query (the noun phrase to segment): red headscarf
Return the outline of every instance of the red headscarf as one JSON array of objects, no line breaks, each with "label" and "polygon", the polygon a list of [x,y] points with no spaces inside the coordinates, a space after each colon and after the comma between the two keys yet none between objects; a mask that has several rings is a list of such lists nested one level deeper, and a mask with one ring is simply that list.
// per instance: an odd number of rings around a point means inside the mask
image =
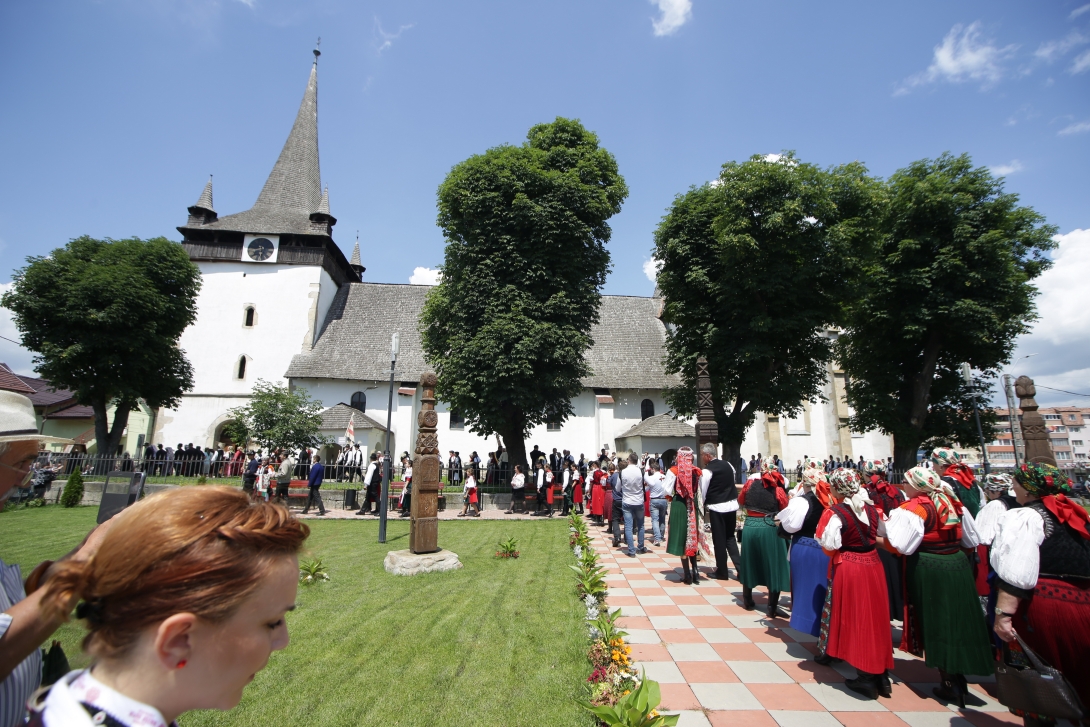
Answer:
[{"label": "red headscarf", "polygon": [[693,464],[693,451],[687,447],[683,447],[677,451],[677,461],[676,468],[677,472],[675,490],[680,497],[684,500],[688,500],[692,498],[693,494],[691,483],[694,469]]},{"label": "red headscarf", "polygon": [[948,466],[943,475],[954,478],[963,488],[971,490],[975,483],[975,476],[972,469],[968,465],[958,462],[958,463]]},{"label": "red headscarf", "polygon": [[785,481],[783,475],[779,473],[777,469],[767,469],[761,472],[761,482],[764,488],[772,490],[781,509],[787,507],[788,501],[788,496],[784,485]]},{"label": "red headscarf", "polygon": [[1080,506],[1071,502],[1064,494],[1042,496],[1041,502],[1060,522],[1069,526],[1084,539],[1090,539],[1090,515]]}]

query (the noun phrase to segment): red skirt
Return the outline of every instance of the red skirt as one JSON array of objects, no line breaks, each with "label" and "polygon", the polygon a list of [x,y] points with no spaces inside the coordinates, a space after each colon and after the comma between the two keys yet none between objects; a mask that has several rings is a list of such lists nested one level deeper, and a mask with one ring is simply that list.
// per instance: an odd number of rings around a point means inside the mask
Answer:
[{"label": "red skirt", "polygon": [[472,487],[469,491],[469,503],[474,504],[478,503],[477,489]]},{"label": "red skirt", "polygon": [[821,625],[823,641],[827,640],[824,653],[845,661],[858,670],[872,674],[879,674],[894,667],[888,598],[884,569],[876,551],[864,553],[841,552],[830,585]]},{"label": "red skirt", "polygon": [[581,481],[577,481],[574,487],[573,492],[573,503],[582,504],[583,500],[583,487]]},{"label": "red skirt", "polygon": [[[991,587],[988,581],[989,569],[989,559],[988,546],[984,545],[978,545],[976,549],[976,562],[972,563],[975,569],[975,583],[978,596],[988,596],[991,592]],[[967,555],[971,552],[967,550]]]},{"label": "red skirt", "polygon": [[1087,666],[1087,655],[1090,651],[1090,585],[1077,586],[1064,581],[1042,577],[1038,581],[1031,598],[1022,601],[1013,621],[1015,629],[1027,644],[1046,662],[1063,673],[1085,705],[1090,705],[1090,670]]},{"label": "red skirt", "polygon": [[592,485],[591,493],[590,514],[596,516],[602,516],[604,513],[604,489],[599,485]]},{"label": "red skirt", "polygon": [[603,514],[607,521],[612,518],[613,502],[613,495],[612,490],[607,490],[603,488],[604,493],[603,496]]},{"label": "red skirt", "polygon": [[546,495],[546,502],[550,505],[554,503],[553,486],[551,485],[546,485],[545,489]]},{"label": "red skirt", "polygon": [[650,518],[651,514],[650,509],[650,498],[649,491],[645,490],[644,506],[645,512],[645,518]]}]

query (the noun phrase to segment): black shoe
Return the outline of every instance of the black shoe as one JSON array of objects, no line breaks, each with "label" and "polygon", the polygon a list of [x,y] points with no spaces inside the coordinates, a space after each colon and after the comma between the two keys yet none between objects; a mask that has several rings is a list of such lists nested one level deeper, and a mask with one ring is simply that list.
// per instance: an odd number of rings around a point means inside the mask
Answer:
[{"label": "black shoe", "polygon": [[682,577],[682,582],[686,585],[691,585],[693,582],[691,573],[689,571],[685,571]]},{"label": "black shoe", "polygon": [[826,653],[822,653],[814,656],[814,662],[818,664],[826,666],[830,666],[833,662],[834,658],[830,656]]},{"label": "black shoe", "polygon": [[752,592],[750,588],[743,587],[743,594],[742,605],[745,610],[751,611],[755,610],[755,603],[752,597]]},{"label": "black shoe", "polygon": [[940,672],[942,679],[941,684],[933,689],[933,693],[941,700],[957,704],[961,709],[965,709],[965,695],[960,686],[957,679],[957,675],[950,675]]},{"label": "black shoe", "polygon": [[865,675],[861,674],[853,679],[849,679],[845,681],[845,686],[853,691],[862,695],[870,699],[878,699],[878,689],[875,680],[874,675]]},{"label": "black shoe", "polygon": [[702,579],[699,575],[699,571],[694,570],[692,579],[693,585],[699,584],[703,580],[707,579]]},{"label": "black shoe", "polygon": [[892,688],[891,681],[887,673],[880,675],[878,679],[877,688],[879,695],[884,698],[892,698]]}]

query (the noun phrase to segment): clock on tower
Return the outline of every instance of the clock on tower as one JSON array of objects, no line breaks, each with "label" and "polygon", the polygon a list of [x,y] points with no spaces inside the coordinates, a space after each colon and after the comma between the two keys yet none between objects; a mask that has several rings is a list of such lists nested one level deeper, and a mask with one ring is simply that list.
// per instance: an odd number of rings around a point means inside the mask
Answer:
[{"label": "clock on tower", "polygon": [[245,262],[272,263],[277,262],[279,239],[278,235],[263,235],[247,234],[244,238],[241,260]]}]

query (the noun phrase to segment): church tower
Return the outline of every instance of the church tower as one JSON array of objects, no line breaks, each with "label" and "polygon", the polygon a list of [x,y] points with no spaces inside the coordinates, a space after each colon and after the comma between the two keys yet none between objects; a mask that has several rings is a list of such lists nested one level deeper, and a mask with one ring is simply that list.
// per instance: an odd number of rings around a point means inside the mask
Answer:
[{"label": "church tower", "polygon": [[183,235],[182,246],[203,274],[196,322],[185,331],[179,343],[194,368],[194,386],[175,410],[160,410],[154,441],[173,446],[179,442],[208,447],[223,441],[222,431],[230,408],[245,404],[257,379],[287,384],[284,375],[294,355],[311,351],[328,309],[340,287],[360,280],[363,268],[355,258],[351,265],[331,236],[337,219],[330,212],[329,191],[321,186],[318,143],[318,52],[314,49],[314,60],[298,112],[286,141],[253,206],[245,211],[220,217],[213,207],[211,177],[196,203],[188,208],[187,222],[177,230]]}]

